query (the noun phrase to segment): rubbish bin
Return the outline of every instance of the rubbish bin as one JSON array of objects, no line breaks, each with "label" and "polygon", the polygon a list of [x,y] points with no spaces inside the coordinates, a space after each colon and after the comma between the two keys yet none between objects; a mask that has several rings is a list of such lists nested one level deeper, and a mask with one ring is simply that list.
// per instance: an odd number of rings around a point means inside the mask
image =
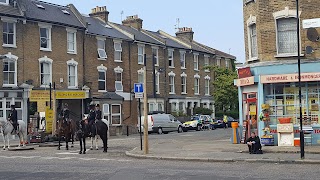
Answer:
[{"label": "rubbish bin", "polygon": [[233,122],[232,121],[231,126],[233,130],[233,131],[232,135],[231,140],[233,144],[239,144],[240,142],[239,126],[238,122]]}]

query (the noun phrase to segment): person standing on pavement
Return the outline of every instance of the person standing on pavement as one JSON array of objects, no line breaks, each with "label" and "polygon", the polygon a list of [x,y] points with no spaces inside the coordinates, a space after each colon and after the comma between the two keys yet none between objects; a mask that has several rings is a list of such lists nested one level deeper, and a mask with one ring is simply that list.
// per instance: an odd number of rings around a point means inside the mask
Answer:
[{"label": "person standing on pavement", "polygon": [[225,130],[227,127],[228,119],[227,115],[224,115],[223,120]]},{"label": "person standing on pavement", "polygon": [[15,108],[15,105],[11,105],[11,111],[9,115],[8,119],[12,121],[13,129],[13,131],[11,132],[13,135],[14,131],[15,133],[17,132],[18,122],[17,116],[17,112]]}]

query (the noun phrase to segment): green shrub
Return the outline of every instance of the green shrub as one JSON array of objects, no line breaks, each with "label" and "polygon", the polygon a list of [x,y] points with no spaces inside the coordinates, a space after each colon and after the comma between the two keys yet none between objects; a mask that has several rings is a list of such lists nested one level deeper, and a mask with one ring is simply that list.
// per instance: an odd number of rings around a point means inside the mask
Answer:
[{"label": "green shrub", "polygon": [[225,113],[222,111],[218,111],[220,112],[216,112],[215,115],[216,119],[218,117],[222,117],[226,114],[228,116],[230,116],[234,118],[235,119],[239,119],[239,112],[237,111],[228,111]]}]

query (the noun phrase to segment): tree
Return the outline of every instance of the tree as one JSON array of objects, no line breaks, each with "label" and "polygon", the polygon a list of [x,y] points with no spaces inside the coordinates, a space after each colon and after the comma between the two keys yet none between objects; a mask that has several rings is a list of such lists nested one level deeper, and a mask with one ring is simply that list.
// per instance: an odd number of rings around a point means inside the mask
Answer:
[{"label": "tree", "polygon": [[224,68],[216,66],[212,66],[214,67],[207,67],[208,69],[213,70],[215,75],[213,84],[214,88],[213,95],[215,103],[215,107],[216,111],[227,111],[238,110],[238,90],[236,86],[234,84],[234,79],[237,79],[237,74],[233,67],[233,69]]}]

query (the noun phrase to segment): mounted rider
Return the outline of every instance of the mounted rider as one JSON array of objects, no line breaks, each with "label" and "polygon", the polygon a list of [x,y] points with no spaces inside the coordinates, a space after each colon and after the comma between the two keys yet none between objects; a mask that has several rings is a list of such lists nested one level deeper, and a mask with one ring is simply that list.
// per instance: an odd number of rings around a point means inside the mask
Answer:
[{"label": "mounted rider", "polygon": [[63,122],[65,123],[69,123],[70,115],[70,110],[68,108],[68,104],[66,103],[65,102],[64,107],[61,112],[61,117],[63,118]]},{"label": "mounted rider", "polygon": [[100,109],[100,105],[98,104],[96,104],[95,115],[96,113],[95,118],[95,120],[102,120],[102,113]]},{"label": "mounted rider", "polygon": [[14,132],[17,133],[18,123],[17,110],[15,109],[15,105],[11,105],[11,109],[10,113],[8,117],[9,120],[12,121],[12,124],[14,128],[12,132],[11,131],[12,135]]},{"label": "mounted rider", "polygon": [[94,105],[93,103],[89,105],[89,109],[90,109],[87,119],[88,119],[89,133],[89,135],[93,135],[94,130],[94,126],[93,125],[95,121],[96,117],[95,107],[95,103]]}]

